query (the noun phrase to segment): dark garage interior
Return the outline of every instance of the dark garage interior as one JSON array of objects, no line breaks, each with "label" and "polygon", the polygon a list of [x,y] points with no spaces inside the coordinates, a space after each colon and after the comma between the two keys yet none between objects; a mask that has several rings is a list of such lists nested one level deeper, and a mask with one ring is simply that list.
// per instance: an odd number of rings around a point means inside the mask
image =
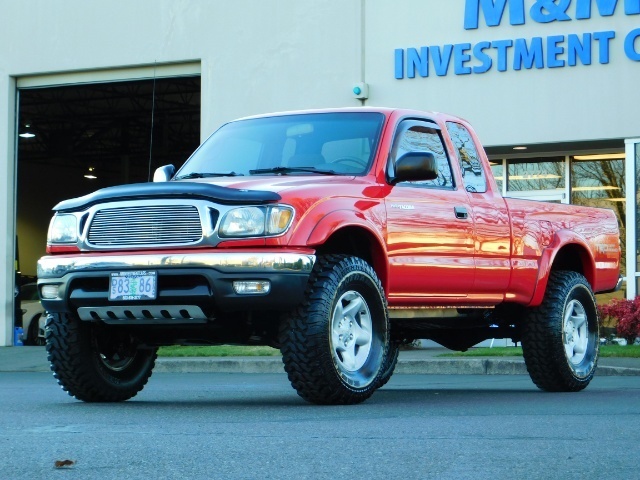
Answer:
[{"label": "dark garage interior", "polygon": [[46,235],[52,207],[63,199],[84,195],[100,188],[126,183],[148,182],[156,168],[170,163],[180,167],[200,142],[201,84],[199,75],[181,77],[23,89],[19,91],[19,111],[17,162],[17,229],[20,272],[27,277],[35,276],[37,258],[45,253]]}]

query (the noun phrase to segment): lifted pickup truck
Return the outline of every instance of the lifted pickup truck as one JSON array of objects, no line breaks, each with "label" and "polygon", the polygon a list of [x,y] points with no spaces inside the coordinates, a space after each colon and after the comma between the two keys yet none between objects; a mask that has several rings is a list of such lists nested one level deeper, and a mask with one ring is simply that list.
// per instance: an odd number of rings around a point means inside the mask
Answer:
[{"label": "lifted pickup truck", "polygon": [[48,234],[47,253],[38,263],[38,286],[44,308],[50,313],[45,333],[49,360],[60,386],[83,401],[122,401],[137,395],[151,375],[159,345],[264,344],[280,348],[290,382],[302,398],[318,404],[353,404],[366,400],[393,375],[400,344],[430,338],[451,349],[464,350],[488,338],[509,338],[522,343],[527,369],[538,388],[551,391],[578,391],[589,385],[598,359],[599,329],[594,293],[619,288],[620,243],[616,218],[610,210],[501,198],[486,155],[469,123],[446,114],[393,109],[361,108],[281,113],[241,119],[220,127],[176,173],[171,165],[157,169],[153,182],[112,187],[57,204]]}]

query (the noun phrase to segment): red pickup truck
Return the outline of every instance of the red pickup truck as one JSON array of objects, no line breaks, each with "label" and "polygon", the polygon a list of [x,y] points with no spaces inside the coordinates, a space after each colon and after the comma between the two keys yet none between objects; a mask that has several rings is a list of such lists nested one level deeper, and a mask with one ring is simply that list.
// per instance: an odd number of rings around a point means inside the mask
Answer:
[{"label": "red pickup truck", "polygon": [[488,338],[509,338],[522,343],[527,368],[536,386],[549,391],[576,391],[585,388],[593,377],[598,357],[599,329],[594,293],[619,289],[620,242],[616,218],[610,210],[502,198],[492,177],[487,157],[470,124],[452,115],[396,109],[362,108],[279,113],[241,119],[224,125],[201,145],[177,173],[172,165],[157,169],[153,182],[112,187],[57,204],[48,235],[48,254],[38,262],[38,284],[42,302],[48,313],[46,338],[49,361],[62,388],[83,401],[122,401],[137,395],[151,375],[158,346],[223,344],[270,345],[280,349],[290,381],[301,397],[318,404],[351,404],[361,402],[388,381],[395,367],[400,345],[418,339],[432,339],[451,349],[464,350]]}]

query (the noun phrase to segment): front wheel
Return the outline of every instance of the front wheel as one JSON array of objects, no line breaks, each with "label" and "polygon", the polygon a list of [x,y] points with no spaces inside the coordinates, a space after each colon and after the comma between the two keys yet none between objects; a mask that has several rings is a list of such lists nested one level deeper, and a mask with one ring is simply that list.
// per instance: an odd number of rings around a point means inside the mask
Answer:
[{"label": "front wheel", "polygon": [[140,349],[137,342],[126,329],[80,321],[77,316],[69,314],[52,314],[47,319],[46,330],[46,347],[50,364],[55,377],[62,388],[77,399],[89,402],[116,402],[130,399],[143,389],[152,373],[155,362],[157,349]]},{"label": "front wheel", "polygon": [[541,389],[549,391],[578,391],[584,389],[590,382],[595,372],[599,350],[599,332],[598,315],[594,295],[587,281],[581,274],[570,271],[556,271],[551,273],[544,299],[541,305],[531,310],[523,327],[522,345],[525,362],[530,375],[535,384]]},{"label": "front wheel", "polygon": [[321,404],[354,404],[368,399],[380,385],[386,362],[389,339],[389,332],[386,302],[381,284],[371,266],[360,258],[341,255],[328,255],[319,257],[307,290],[305,302],[285,319],[281,327],[280,340],[284,364],[290,381],[300,396],[309,402]]}]

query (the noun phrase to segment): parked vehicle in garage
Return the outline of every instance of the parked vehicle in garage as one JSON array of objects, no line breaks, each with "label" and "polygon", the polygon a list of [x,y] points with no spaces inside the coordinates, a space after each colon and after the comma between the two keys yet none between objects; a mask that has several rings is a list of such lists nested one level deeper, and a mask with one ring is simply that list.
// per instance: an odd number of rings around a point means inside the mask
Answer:
[{"label": "parked vehicle in garage", "polygon": [[36,283],[28,283],[20,287],[21,292],[20,294],[21,300],[20,304],[21,308],[24,334],[23,335],[23,341],[24,345],[45,345],[45,336],[44,332],[46,316],[39,297]]},{"label": "parked vehicle in garage", "polygon": [[84,401],[123,401],[142,390],[152,372],[158,346],[172,344],[266,344],[280,348],[291,384],[304,399],[318,404],[351,404],[363,401],[392,376],[401,343],[428,337],[451,349],[464,350],[488,338],[509,338],[522,343],[530,377],[542,390],[575,391],[585,388],[594,376],[598,355],[598,321],[594,294],[619,288],[620,243],[616,216],[610,210],[501,198],[486,156],[470,124],[452,115],[404,110],[365,108],[283,113],[241,119],[219,128],[174,176],[173,166],[159,168],[152,183],[107,188],[57,204],[48,237],[48,253],[38,263],[38,286],[47,312],[47,350],[57,380],[70,394]]}]

